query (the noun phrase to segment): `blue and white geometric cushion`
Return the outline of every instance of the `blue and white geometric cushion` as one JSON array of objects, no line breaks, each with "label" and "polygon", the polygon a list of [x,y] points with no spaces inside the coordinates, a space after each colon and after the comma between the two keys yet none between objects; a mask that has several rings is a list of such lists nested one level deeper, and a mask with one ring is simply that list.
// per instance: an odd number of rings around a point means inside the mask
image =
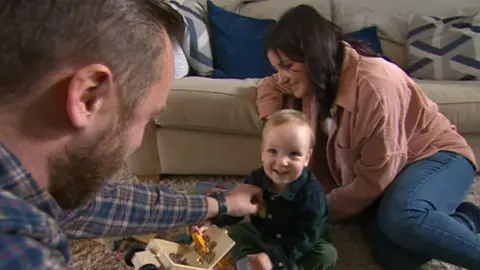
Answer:
[{"label": "blue and white geometric cushion", "polygon": [[407,72],[413,77],[421,79],[446,80],[480,80],[480,13],[473,16],[459,16],[446,18],[442,18],[420,15],[414,15],[410,18],[408,28],[408,65]]},{"label": "blue and white geometric cushion", "polygon": [[186,24],[186,36],[184,41],[181,45],[191,67],[199,76],[211,76],[213,72],[213,59],[210,41],[208,16],[205,9],[201,4],[201,3],[195,0],[173,0],[168,3],[183,16]]}]

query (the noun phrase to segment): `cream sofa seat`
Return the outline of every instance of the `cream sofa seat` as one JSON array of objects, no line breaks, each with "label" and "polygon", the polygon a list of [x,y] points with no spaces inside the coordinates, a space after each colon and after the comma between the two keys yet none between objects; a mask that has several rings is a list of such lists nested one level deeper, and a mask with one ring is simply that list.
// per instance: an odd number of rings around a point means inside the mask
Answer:
[{"label": "cream sofa seat", "polygon": [[[143,146],[129,159],[129,164],[134,173],[146,175],[161,174],[221,175],[244,175],[261,164],[259,152],[261,123],[258,118],[255,103],[256,87],[260,80],[219,80],[197,77],[189,77],[177,81],[174,88],[171,92],[166,110],[155,118],[146,129]],[[465,137],[473,148],[478,159],[480,155],[480,88],[478,83],[470,82],[428,81],[418,81],[425,93],[438,104],[440,111],[445,114]]]},{"label": "cream sofa seat", "polygon": [[[256,90],[261,79],[213,79],[198,77],[189,77],[177,80],[168,99],[166,111],[154,118],[147,128],[142,145],[128,160],[129,167],[135,174],[144,175],[169,174],[209,175],[244,175],[260,165],[260,136],[261,124],[258,118],[255,104]],[[282,0],[268,0],[246,5],[238,12],[242,15],[253,17],[277,19],[284,10],[296,4],[305,3],[313,5],[325,16],[341,26],[345,32],[351,32],[374,24],[379,28],[381,41],[385,54],[399,65],[405,68],[407,53],[405,45],[408,14],[414,12],[441,17],[472,13],[480,10],[480,2],[476,0],[462,0],[456,1],[438,0],[433,3],[429,0],[406,0],[402,1],[388,0],[304,0],[300,1]],[[446,81],[423,81],[417,81],[427,95],[438,104],[440,111],[445,114],[465,137],[474,150],[477,158],[480,162],[480,81],[470,82]],[[229,6],[235,6],[234,0],[229,0]]]}]

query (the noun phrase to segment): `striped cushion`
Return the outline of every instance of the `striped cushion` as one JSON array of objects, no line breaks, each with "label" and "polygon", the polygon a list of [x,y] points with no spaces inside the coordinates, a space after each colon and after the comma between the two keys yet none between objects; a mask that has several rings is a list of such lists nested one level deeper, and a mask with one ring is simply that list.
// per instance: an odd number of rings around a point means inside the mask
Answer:
[{"label": "striped cushion", "polygon": [[459,16],[446,18],[442,18],[419,15],[414,15],[410,17],[408,28],[408,65],[407,72],[413,77],[420,79],[451,80],[480,80],[480,13],[473,16]]},{"label": "striped cushion", "polygon": [[210,76],[213,72],[213,67],[212,52],[210,43],[209,26],[207,14],[205,9],[197,0],[173,0],[169,2],[171,6],[179,12],[183,17],[187,26],[187,30],[186,37],[183,44],[181,46],[186,56],[191,67],[198,75],[205,76]]}]

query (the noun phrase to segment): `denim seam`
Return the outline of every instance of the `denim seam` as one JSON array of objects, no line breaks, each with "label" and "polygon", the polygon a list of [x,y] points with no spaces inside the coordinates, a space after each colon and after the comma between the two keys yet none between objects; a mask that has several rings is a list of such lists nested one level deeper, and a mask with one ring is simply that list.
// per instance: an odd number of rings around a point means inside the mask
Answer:
[{"label": "denim seam", "polygon": [[[456,155],[456,156],[443,166],[444,167],[428,177],[425,178],[421,183],[411,194],[408,200],[407,208],[409,209],[407,214],[411,215],[410,208],[411,210],[411,202],[414,196],[414,195],[420,188],[424,184],[429,180],[433,178],[433,177],[451,166],[452,164],[460,159],[460,155]],[[426,224],[422,224],[428,228],[438,232],[442,234],[447,235],[461,241],[466,244],[470,246],[480,252],[480,248],[476,246],[476,245],[466,241],[452,234],[446,233],[446,232],[430,226]]]},{"label": "denim seam", "polygon": [[422,226],[424,226],[432,230],[444,235],[447,235],[460,241],[464,243],[465,244],[469,245],[470,247],[474,249],[478,252],[480,252],[480,247],[476,246],[478,245],[464,240],[454,235],[447,233],[446,232],[435,228],[425,224]]}]

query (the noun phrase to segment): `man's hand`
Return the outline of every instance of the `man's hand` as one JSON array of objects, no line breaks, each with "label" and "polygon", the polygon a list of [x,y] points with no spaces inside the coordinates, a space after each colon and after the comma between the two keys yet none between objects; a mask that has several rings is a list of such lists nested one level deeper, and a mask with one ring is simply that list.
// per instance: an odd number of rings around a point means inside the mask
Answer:
[{"label": "man's hand", "polygon": [[258,254],[253,254],[247,256],[250,267],[254,270],[269,270],[273,269],[273,265],[269,257],[266,253],[256,253]]},{"label": "man's hand", "polygon": [[198,232],[202,234],[211,226],[211,221],[209,220],[205,220],[202,224],[193,226],[191,229],[191,232]]},{"label": "man's hand", "polygon": [[256,214],[263,203],[263,192],[261,188],[257,186],[246,184],[238,184],[232,192],[228,193],[225,198],[227,203],[227,215],[241,217]]}]

